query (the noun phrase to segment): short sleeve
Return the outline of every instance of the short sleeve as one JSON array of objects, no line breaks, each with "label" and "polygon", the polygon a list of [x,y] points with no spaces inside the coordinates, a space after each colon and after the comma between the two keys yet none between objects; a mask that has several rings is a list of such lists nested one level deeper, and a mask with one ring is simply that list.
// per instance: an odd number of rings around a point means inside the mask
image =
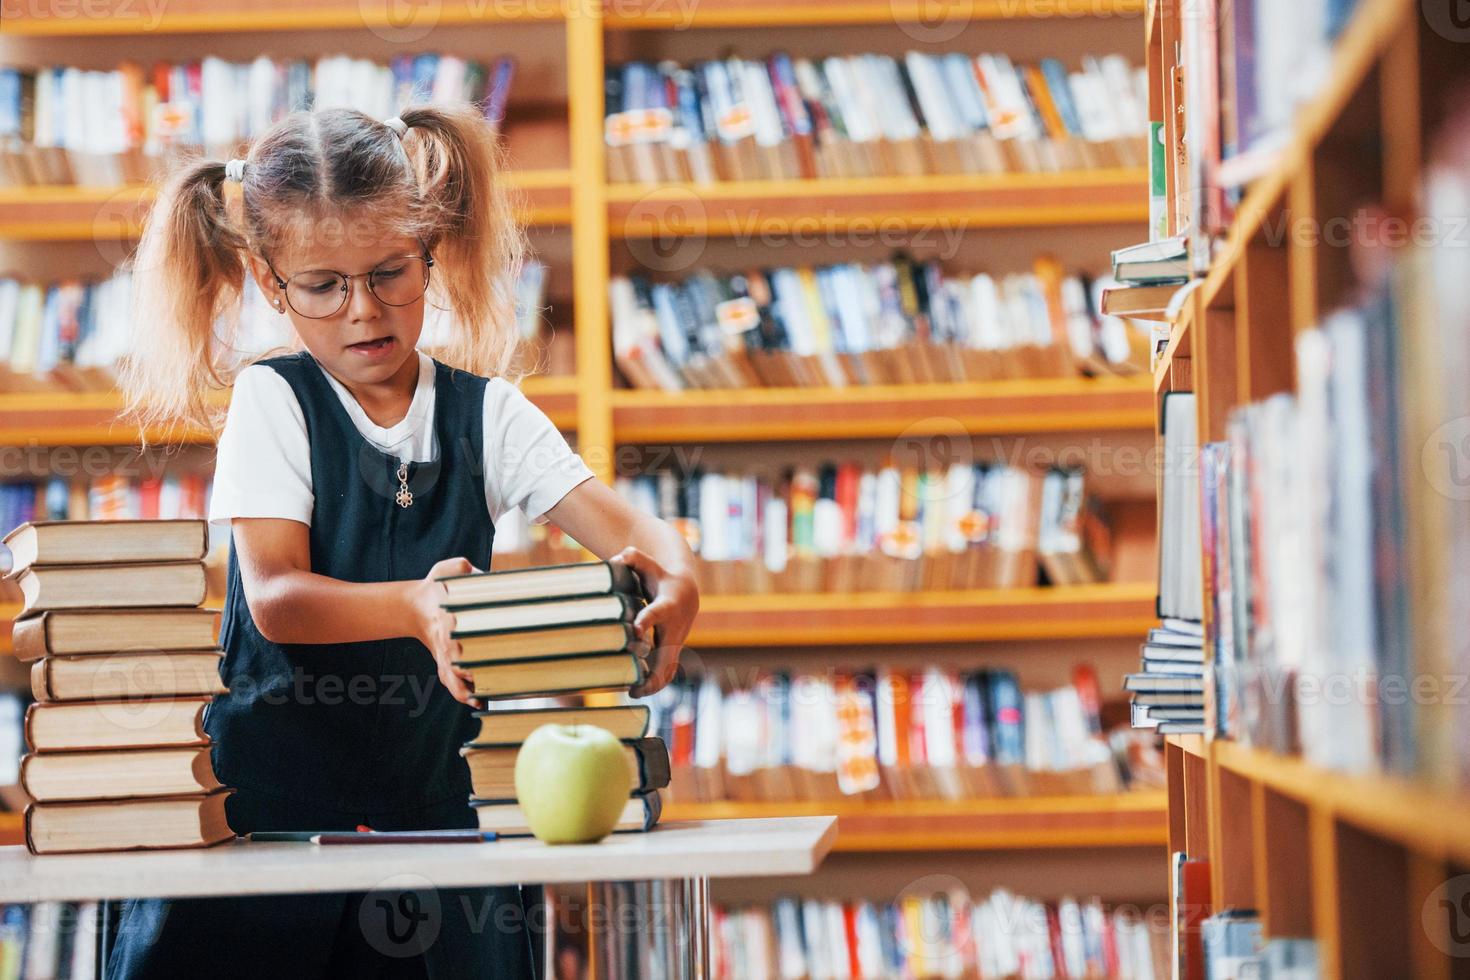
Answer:
[{"label": "short sleeve", "polygon": [[213,524],[227,524],[233,518],[283,518],[310,524],[314,500],[310,460],[310,445],[302,410],[287,380],[268,366],[252,364],[236,377],[224,428],[219,439],[209,519]]},{"label": "short sleeve", "polygon": [[594,475],[569,445],[547,416],[516,387],[503,379],[496,378],[487,382],[484,405],[485,474],[486,501],[492,519],[497,520],[508,511],[519,507],[537,523],[543,523],[545,514],[575,487]]}]

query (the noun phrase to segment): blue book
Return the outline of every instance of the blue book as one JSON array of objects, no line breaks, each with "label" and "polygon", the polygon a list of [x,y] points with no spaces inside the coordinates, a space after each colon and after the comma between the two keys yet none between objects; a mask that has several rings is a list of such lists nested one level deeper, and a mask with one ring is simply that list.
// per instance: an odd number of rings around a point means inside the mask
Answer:
[{"label": "blue book", "polygon": [[1040,61],[1040,68],[1059,114],[1069,134],[1080,137],[1084,133],[1082,122],[1076,106],[1072,99],[1068,73],[1060,61],[1054,58],[1047,58]]},{"label": "blue book", "polygon": [[989,723],[994,743],[994,760],[998,765],[1019,765],[1025,763],[1025,742],[1024,701],[1018,682],[1014,674],[1008,671],[997,671],[991,675],[989,687]]}]

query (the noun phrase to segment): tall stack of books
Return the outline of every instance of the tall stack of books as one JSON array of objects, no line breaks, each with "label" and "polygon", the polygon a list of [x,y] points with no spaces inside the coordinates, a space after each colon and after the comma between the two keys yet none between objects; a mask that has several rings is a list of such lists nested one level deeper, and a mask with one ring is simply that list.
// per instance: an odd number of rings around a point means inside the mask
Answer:
[{"label": "tall stack of books", "polygon": [[27,711],[24,731],[32,753],[23,758],[19,781],[34,802],[26,811],[26,841],[32,853],[52,853],[207,846],[233,838],[223,808],[229,791],[215,778],[202,716],[214,695],[226,692],[220,681],[215,614],[200,607],[205,599],[206,524],[199,520],[28,522],[5,537],[24,602],[12,635],[17,658],[30,662],[34,703]]},{"label": "tall stack of books", "polygon": [[[497,701],[627,690],[642,683],[647,676],[650,648],[633,630],[632,621],[646,601],[639,580],[627,565],[593,562],[442,578],[447,594],[443,604],[454,619],[452,636],[461,643],[462,659],[455,664],[472,675],[472,693],[479,699]],[[471,801],[479,816],[481,828],[505,835],[530,833],[515,794],[514,765],[521,744],[540,724],[594,724],[611,732],[624,743],[634,791],[615,830],[647,831],[656,824],[662,811],[659,791],[670,783],[669,754],[662,739],[647,735],[650,711],[643,705],[609,707],[492,709],[480,712],[481,732],[460,750],[469,765],[473,790]]]}]

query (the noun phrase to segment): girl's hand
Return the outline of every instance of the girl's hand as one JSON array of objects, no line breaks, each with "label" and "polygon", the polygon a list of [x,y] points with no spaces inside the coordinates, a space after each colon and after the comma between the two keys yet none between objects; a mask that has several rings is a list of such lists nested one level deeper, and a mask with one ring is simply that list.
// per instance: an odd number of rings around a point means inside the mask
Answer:
[{"label": "girl's hand", "polygon": [[452,638],[453,618],[440,604],[447,594],[445,587],[434,579],[447,576],[473,573],[479,571],[464,557],[442,560],[434,565],[422,580],[410,583],[410,603],[414,613],[415,635],[429,650],[436,663],[439,679],[455,699],[467,705],[472,705],[472,674],[453,665],[462,655],[461,644]]},{"label": "girl's hand", "polygon": [[668,573],[653,557],[633,547],[627,547],[612,559],[630,567],[638,574],[650,599],[649,603],[636,617],[633,625],[640,638],[650,644],[649,673],[643,684],[631,689],[629,693],[634,697],[643,697],[660,690],[672,680],[678,666],[680,652],[688,635],[699,606],[698,589],[690,575]]}]

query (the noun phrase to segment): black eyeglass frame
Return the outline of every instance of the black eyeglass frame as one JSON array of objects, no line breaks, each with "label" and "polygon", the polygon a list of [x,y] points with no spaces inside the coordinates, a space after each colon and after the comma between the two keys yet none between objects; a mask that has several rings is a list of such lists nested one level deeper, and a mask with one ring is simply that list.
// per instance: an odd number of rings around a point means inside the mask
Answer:
[{"label": "black eyeglass frame", "polygon": [[[283,279],[268,256],[263,256],[287,304],[297,315],[310,319],[325,319],[335,315],[347,304],[351,291],[351,280],[360,278],[366,280],[366,286],[375,299],[387,306],[396,307],[407,306],[422,297],[427,291],[435,261],[430,252],[425,248],[419,253],[390,257],[369,272],[358,274],[347,274],[328,269],[310,269],[294,273],[290,279]],[[406,303],[398,304],[387,302],[377,292],[373,283],[373,278],[384,264],[398,258],[417,258],[425,263],[425,272],[422,292]],[[330,274],[342,280],[339,305],[329,313],[313,316],[302,312],[291,302],[288,287],[290,281],[310,274]]]}]

